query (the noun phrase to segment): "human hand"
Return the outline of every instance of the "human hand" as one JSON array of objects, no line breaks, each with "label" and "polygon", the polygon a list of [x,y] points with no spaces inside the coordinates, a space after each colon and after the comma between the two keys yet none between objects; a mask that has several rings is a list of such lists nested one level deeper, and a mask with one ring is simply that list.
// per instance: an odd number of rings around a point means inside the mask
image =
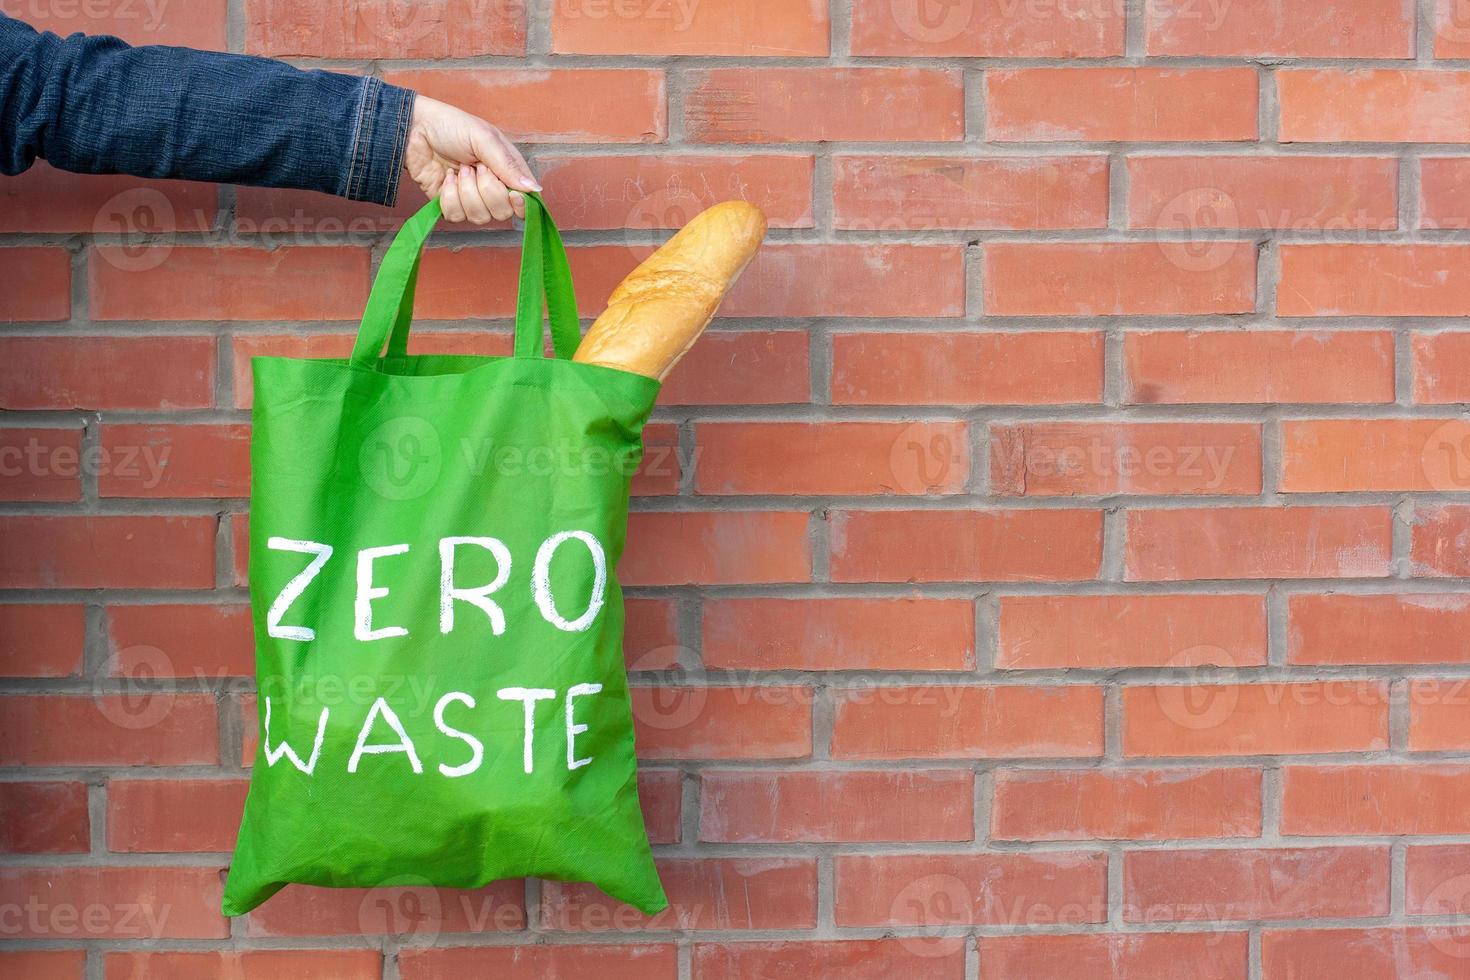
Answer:
[{"label": "human hand", "polygon": [[508,220],[513,214],[524,218],[526,201],[520,192],[542,190],[520,152],[500,130],[483,119],[442,102],[418,95],[415,101],[404,158],[404,169],[430,199],[439,195],[443,216],[450,221],[466,221],[482,225],[494,220]]}]

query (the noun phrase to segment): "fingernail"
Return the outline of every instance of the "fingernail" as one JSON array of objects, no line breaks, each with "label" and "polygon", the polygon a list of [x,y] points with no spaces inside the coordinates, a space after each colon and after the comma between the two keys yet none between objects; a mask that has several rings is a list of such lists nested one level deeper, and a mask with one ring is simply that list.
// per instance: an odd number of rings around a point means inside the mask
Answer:
[{"label": "fingernail", "polygon": [[524,179],[524,186],[529,190],[538,193],[542,191],[542,187],[538,182],[530,178]]}]

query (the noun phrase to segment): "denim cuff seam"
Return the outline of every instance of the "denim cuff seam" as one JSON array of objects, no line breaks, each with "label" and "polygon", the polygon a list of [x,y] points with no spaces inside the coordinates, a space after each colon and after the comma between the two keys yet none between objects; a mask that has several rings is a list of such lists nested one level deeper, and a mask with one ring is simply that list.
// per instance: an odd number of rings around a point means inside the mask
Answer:
[{"label": "denim cuff seam", "polygon": [[372,117],[371,106],[376,100],[375,86],[382,84],[377,78],[366,76],[360,88],[357,114],[350,143],[349,158],[349,171],[346,179],[345,196],[350,200],[361,200],[361,174],[368,169],[366,157],[371,153],[371,133]]},{"label": "denim cuff seam", "polygon": [[[404,161],[407,140],[412,117],[412,110],[417,94],[411,90],[403,90],[403,97],[396,100],[398,104],[392,157],[387,177],[388,183],[385,189],[385,205],[390,206],[396,205]],[[385,86],[385,92],[391,94],[395,90],[390,86]]]}]

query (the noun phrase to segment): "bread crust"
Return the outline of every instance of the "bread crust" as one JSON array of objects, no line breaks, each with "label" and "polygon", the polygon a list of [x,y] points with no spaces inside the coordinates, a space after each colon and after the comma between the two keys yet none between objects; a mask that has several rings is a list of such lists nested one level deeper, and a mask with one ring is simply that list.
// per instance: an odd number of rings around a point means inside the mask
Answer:
[{"label": "bread crust", "polygon": [[725,295],[755,254],[766,232],[766,220],[760,209],[745,201],[729,201],[715,205],[698,215],[624,279],[611,295],[608,307],[584,336],[573,360],[616,368],[662,380],[708,325]]}]

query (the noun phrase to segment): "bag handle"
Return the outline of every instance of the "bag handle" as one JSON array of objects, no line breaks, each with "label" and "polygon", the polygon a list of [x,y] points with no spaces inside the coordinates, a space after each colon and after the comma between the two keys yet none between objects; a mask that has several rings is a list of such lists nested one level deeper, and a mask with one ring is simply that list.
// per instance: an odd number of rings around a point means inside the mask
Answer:
[{"label": "bag handle", "polygon": [[[557,359],[571,359],[580,341],[580,328],[568,261],[559,233],[538,194],[523,192],[527,204],[518,289],[514,351],[516,357],[541,357],[544,351],[543,320],[549,307],[553,346]],[[388,356],[405,356],[411,326],[415,288],[424,243],[442,213],[439,200],[435,197],[403,224],[385,254],[374,281],[350,359],[354,366],[375,368],[386,338]]]}]

